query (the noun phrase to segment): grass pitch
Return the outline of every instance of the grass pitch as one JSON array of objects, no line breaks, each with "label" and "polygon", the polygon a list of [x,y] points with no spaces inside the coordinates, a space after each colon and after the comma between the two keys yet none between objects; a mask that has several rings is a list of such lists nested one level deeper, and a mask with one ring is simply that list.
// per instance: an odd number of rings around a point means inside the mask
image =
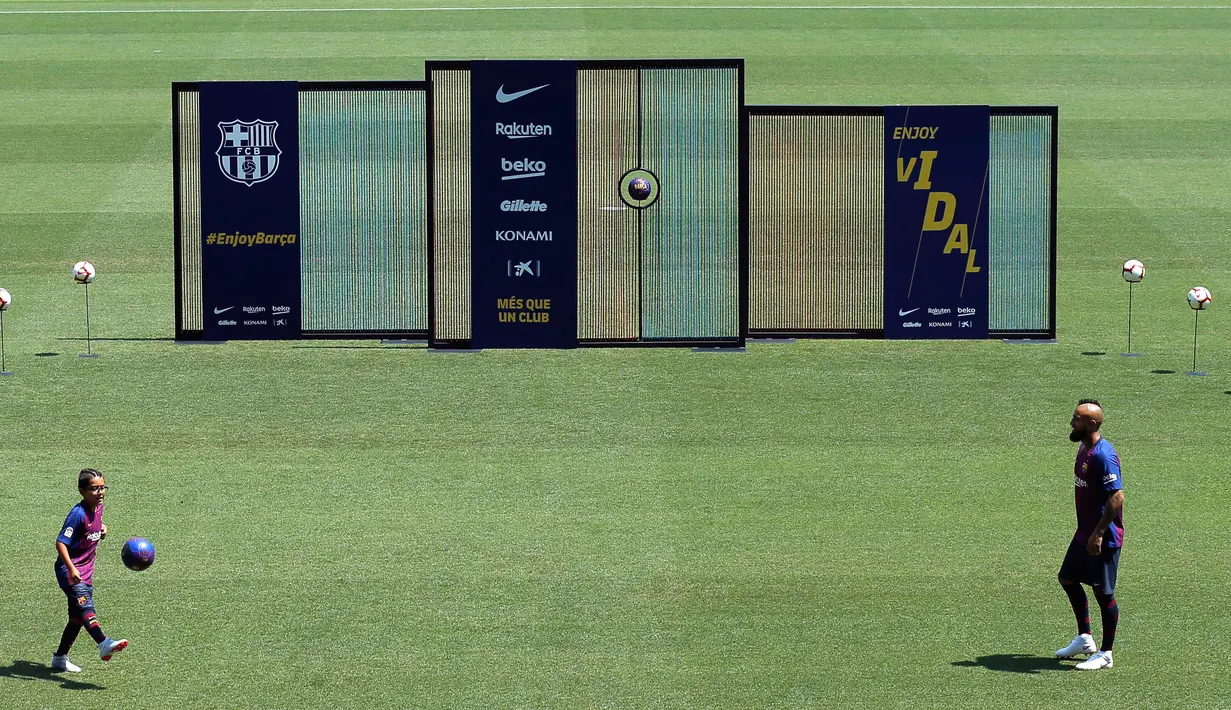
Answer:
[{"label": "grass pitch", "polygon": [[[61,13],[65,10],[279,9],[280,2],[113,3],[0,1],[0,281],[17,299],[5,318],[9,378],[0,379],[0,508],[8,542],[0,573],[0,705],[5,707],[826,708],[857,707],[1228,707],[1227,461],[1231,429],[1231,340],[1219,300],[1230,292],[1226,137],[1231,126],[1231,9],[1156,2],[1157,9],[777,9],[567,9],[370,12]],[[1060,105],[1059,344],[803,342],[724,357],[654,349],[440,355],[364,342],[237,343],[192,347],[174,345],[169,83],[205,79],[421,79],[425,58],[745,56],[749,103],[942,103]],[[1125,460],[1127,542],[1118,593],[1123,611],[1113,671],[1080,675],[1048,658],[1074,635],[1070,609],[1054,578],[1073,527],[1068,414],[1081,396],[1099,396],[1109,410],[1106,432]],[[112,485],[95,586],[103,629],[134,641],[113,663],[100,664],[83,634],[73,656],[86,672],[56,680],[45,669],[63,623],[63,600],[51,574],[53,535],[73,502],[76,469],[98,466]],[[91,295],[99,361],[83,361],[81,294],[67,271],[81,257],[101,268]],[[1216,306],[1201,321],[1200,379],[1180,375],[1191,366],[1192,317],[1182,297],[1196,283],[1211,288]],[[1149,268],[1135,299],[1134,359],[1123,358],[1126,288],[1116,271],[1131,256]],[[151,571],[133,574],[119,565],[119,542],[136,534],[154,540],[160,556]]]}]

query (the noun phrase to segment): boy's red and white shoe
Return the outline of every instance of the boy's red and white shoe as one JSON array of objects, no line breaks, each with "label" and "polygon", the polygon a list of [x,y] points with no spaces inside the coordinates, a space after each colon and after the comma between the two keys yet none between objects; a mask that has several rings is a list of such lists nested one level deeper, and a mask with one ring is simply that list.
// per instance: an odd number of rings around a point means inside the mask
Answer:
[{"label": "boy's red and white shoe", "polygon": [[125,639],[118,640],[118,641],[108,638],[99,644],[100,654],[101,661],[109,661],[115,655],[127,648],[129,641]]}]

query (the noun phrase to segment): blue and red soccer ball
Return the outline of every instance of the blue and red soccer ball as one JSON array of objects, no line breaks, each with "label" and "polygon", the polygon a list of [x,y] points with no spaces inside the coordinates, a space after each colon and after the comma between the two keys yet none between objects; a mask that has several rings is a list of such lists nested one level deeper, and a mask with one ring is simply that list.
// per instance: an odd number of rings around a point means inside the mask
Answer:
[{"label": "blue and red soccer ball", "polygon": [[131,538],[124,543],[121,552],[121,558],[123,563],[128,569],[136,571],[145,570],[153,564],[155,557],[155,550],[153,545],[149,540],[142,538]]},{"label": "blue and red soccer ball", "polygon": [[649,198],[652,193],[652,187],[649,181],[643,177],[637,177],[629,182],[627,190],[630,196],[634,199],[639,201],[643,201]]}]

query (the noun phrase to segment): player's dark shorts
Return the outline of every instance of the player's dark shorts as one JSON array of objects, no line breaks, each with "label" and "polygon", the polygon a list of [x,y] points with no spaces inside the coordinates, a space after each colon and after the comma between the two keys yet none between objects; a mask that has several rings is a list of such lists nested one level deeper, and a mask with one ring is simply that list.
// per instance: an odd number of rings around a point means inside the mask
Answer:
[{"label": "player's dark shorts", "polygon": [[81,582],[74,584],[70,584],[67,575],[67,570],[61,562],[57,561],[55,565],[55,570],[57,582],[61,589],[66,594],[68,605],[68,614],[70,618],[80,620],[87,611],[94,611],[92,584]]},{"label": "player's dark shorts", "polygon": [[1114,595],[1117,578],[1120,548],[1111,548],[1104,546],[1100,555],[1094,556],[1088,554],[1085,542],[1075,538],[1070,544],[1059,572],[1058,577],[1090,585],[1097,591],[1108,596]]}]

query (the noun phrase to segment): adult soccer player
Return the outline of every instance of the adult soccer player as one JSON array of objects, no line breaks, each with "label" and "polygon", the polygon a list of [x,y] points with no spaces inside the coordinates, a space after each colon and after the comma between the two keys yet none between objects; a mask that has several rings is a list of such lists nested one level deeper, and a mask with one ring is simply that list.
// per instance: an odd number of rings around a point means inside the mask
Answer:
[{"label": "adult soccer player", "polygon": [[83,626],[98,645],[101,660],[106,662],[129,645],[128,640],[112,640],[105,636],[100,627],[93,604],[93,569],[98,542],[106,537],[107,529],[103,521],[103,502],[107,488],[104,477],[98,470],[86,468],[79,472],[78,487],[82,500],[70,511],[55,542],[56,555],[55,572],[58,584],[68,598],[68,622],[64,629],[59,646],[52,658],[52,671],[57,672],[80,672],[81,668],[70,662],[68,653]]},{"label": "adult soccer player", "polygon": [[[1124,495],[1120,460],[1112,444],[1101,436],[1100,429],[1104,419],[1103,409],[1097,400],[1083,399],[1079,403],[1071,419],[1070,441],[1080,442],[1075,463],[1075,493],[1077,528],[1057,577],[1070,601],[1078,624],[1078,636],[1066,647],[1056,651],[1056,657],[1069,658],[1082,654],[1094,654],[1075,666],[1082,671],[1114,667],[1112,651],[1119,618],[1119,608],[1114,595],[1124,531],[1122,516]],[[1092,636],[1088,602],[1082,583],[1091,586],[1101,611],[1103,637],[1101,646],[1096,646]]]}]

